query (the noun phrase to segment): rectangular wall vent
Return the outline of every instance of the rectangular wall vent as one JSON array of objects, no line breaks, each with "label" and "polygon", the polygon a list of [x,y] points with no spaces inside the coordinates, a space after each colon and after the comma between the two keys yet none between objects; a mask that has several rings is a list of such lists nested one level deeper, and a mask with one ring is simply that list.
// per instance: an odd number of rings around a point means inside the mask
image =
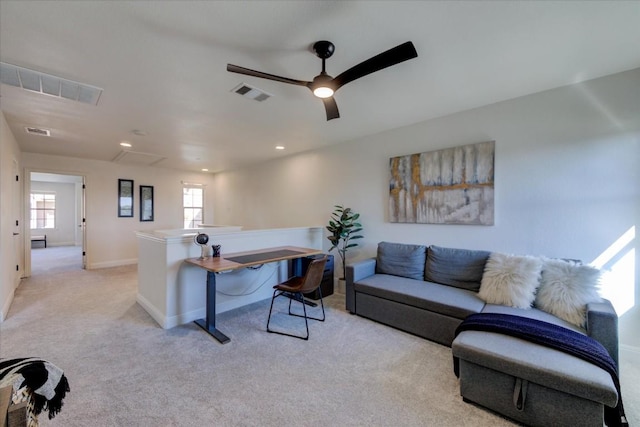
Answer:
[{"label": "rectangular wall vent", "polygon": [[50,130],[32,127],[25,127],[26,132],[30,134],[50,137],[51,135]]},{"label": "rectangular wall vent", "polygon": [[96,105],[102,93],[103,89],[32,70],[5,63],[0,62],[0,83],[22,88],[30,91],[43,94],[67,99],[92,105]]},{"label": "rectangular wall vent", "polygon": [[257,101],[261,102],[266,100],[272,96],[274,96],[260,89],[251,86],[244,83],[239,84],[239,85],[232,89],[232,91],[245,97]]}]

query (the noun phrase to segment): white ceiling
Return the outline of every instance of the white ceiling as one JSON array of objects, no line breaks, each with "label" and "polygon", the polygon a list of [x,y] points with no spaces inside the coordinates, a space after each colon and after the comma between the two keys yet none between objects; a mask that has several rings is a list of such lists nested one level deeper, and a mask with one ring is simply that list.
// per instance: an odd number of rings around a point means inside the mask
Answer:
[{"label": "white ceiling", "polygon": [[[0,84],[0,106],[22,151],[110,161],[120,159],[152,160],[157,166],[196,171],[206,167],[213,173],[346,141],[420,121],[614,73],[640,67],[640,1],[538,1],[466,1],[214,1],[0,1],[0,61],[105,89],[96,107]],[[226,72],[227,62],[300,80],[311,80],[321,70],[321,61],[309,50],[313,42],[325,39],[334,42],[337,50],[327,62],[327,72],[333,76],[374,55],[411,39],[416,47],[419,57],[346,84],[335,96],[342,118],[327,122],[322,103],[305,88]],[[274,95],[264,102],[251,101],[230,91],[242,81]],[[51,138],[26,134],[25,126],[51,129]],[[132,153],[122,156],[120,142],[126,140],[133,144]],[[286,151],[275,151],[275,145],[285,145]],[[147,136],[134,135],[135,129],[143,131]]]}]

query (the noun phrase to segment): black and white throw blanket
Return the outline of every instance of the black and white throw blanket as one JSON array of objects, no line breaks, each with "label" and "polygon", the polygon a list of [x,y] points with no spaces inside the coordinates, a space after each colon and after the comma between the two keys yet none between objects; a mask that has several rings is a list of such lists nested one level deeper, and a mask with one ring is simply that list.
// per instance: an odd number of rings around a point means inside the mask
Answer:
[{"label": "black and white throw blanket", "polygon": [[26,386],[33,392],[34,406],[34,411],[37,416],[44,409],[48,411],[50,420],[61,410],[66,393],[71,391],[66,377],[61,369],[49,362],[40,359],[32,358],[21,358],[19,359],[0,359],[0,386],[5,386],[12,385],[14,392]]},{"label": "black and white throw blanket", "polygon": [[[605,422],[608,427],[628,426],[622,402],[622,398],[616,363],[610,356],[607,350],[597,341],[590,337],[560,326],[534,319],[519,316],[497,313],[477,313],[469,316],[459,325],[455,333],[456,337],[461,331],[470,330],[494,332],[512,336],[555,349],[559,350],[591,363],[603,369],[610,374],[618,393],[618,402],[616,408],[605,407]],[[454,370],[458,377],[458,360],[454,356]]]}]

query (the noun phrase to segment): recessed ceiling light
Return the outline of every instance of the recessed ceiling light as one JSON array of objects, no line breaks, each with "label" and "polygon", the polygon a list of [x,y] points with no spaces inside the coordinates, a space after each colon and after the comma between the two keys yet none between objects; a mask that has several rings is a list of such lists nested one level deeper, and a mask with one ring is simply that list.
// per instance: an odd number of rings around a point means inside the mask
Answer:
[{"label": "recessed ceiling light", "polygon": [[133,145],[128,142],[124,141],[119,144],[123,147],[127,147],[128,148],[133,147],[131,146]]},{"label": "recessed ceiling light", "polygon": [[285,147],[281,145],[279,145],[275,146],[275,149],[278,150],[284,150],[285,148]]},{"label": "recessed ceiling light", "polygon": [[204,168],[200,170],[203,172],[207,172],[210,170],[206,168]]}]

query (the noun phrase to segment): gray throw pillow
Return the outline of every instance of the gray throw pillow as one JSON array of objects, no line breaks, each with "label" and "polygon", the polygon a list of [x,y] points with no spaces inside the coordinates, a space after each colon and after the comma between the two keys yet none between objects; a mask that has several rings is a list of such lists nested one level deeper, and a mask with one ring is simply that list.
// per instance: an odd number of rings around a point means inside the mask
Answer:
[{"label": "gray throw pillow", "polygon": [[382,242],[378,243],[376,273],[387,274],[420,280],[424,280],[424,271],[426,256],[426,246],[397,243]]},{"label": "gray throw pillow", "polygon": [[430,246],[428,249],[425,276],[425,280],[469,290],[475,291],[479,291],[485,265],[490,255],[489,251],[463,249],[437,247],[439,246]]}]

